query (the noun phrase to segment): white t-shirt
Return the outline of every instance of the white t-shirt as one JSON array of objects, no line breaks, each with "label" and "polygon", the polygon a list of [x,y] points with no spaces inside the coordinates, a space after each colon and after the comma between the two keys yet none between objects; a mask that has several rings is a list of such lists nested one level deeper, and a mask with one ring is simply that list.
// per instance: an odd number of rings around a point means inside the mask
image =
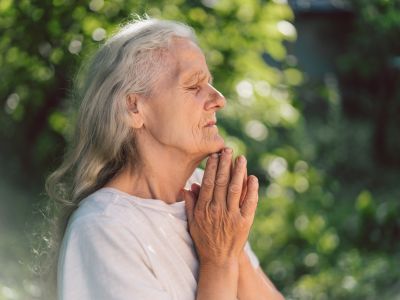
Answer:
[{"label": "white t-shirt", "polygon": [[[102,188],[83,200],[71,217],[61,246],[58,269],[58,299],[63,300],[129,300],[137,299],[144,300],[190,300],[195,298],[199,265],[193,242],[187,228],[187,222],[184,201],[168,204],[161,200],[140,198],[112,188]],[[185,185],[188,189],[193,182],[201,182],[203,170],[197,169]],[[254,267],[260,266],[258,260],[247,243],[245,249]]]}]

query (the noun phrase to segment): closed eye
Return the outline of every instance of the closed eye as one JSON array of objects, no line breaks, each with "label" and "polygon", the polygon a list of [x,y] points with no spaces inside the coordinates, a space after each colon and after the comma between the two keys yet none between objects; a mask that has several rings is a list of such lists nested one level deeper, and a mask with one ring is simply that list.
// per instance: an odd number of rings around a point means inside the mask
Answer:
[{"label": "closed eye", "polygon": [[191,91],[196,91],[196,92],[200,91],[200,86],[196,85],[197,86],[193,86],[186,88]]}]

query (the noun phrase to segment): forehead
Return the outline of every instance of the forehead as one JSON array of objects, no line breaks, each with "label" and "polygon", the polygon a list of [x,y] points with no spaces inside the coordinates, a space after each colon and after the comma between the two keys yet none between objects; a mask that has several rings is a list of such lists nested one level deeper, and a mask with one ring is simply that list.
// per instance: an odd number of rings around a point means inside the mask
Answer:
[{"label": "forehead", "polygon": [[208,69],[205,57],[203,53],[199,47],[193,42],[187,39],[179,38],[174,38],[171,43],[170,52],[171,56],[174,61],[176,69],[176,75],[179,77],[185,77],[190,76],[194,73],[202,72],[208,74]]}]

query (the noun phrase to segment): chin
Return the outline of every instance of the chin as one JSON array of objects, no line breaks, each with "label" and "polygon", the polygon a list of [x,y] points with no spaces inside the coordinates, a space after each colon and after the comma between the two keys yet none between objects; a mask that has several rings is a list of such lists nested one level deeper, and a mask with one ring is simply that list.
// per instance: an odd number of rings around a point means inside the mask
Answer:
[{"label": "chin", "polygon": [[207,141],[203,141],[203,146],[199,149],[201,149],[200,152],[201,153],[197,152],[201,157],[203,159],[209,156],[210,154],[219,152],[226,147],[224,139],[218,134],[216,134],[212,140],[208,139]]},{"label": "chin", "polygon": [[219,152],[224,148],[226,147],[224,139],[220,136],[216,137],[216,139],[214,144],[211,148],[210,146],[210,151],[207,153],[209,154],[217,152]]}]

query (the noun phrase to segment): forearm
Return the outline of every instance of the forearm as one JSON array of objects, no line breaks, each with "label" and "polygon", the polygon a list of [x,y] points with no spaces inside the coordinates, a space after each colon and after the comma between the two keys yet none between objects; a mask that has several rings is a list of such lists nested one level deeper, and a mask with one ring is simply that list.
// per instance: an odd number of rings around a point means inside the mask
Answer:
[{"label": "forearm", "polygon": [[221,265],[207,264],[200,264],[199,276],[197,293],[196,300],[235,300],[237,296],[238,281],[239,273],[239,265],[238,261],[234,261],[229,263]]},{"label": "forearm", "polygon": [[273,300],[284,300],[284,298],[274,286],[270,280],[264,275],[262,271],[253,267],[246,253],[243,251],[240,258],[239,265],[238,295],[237,293],[238,300],[266,300],[264,299]]}]

